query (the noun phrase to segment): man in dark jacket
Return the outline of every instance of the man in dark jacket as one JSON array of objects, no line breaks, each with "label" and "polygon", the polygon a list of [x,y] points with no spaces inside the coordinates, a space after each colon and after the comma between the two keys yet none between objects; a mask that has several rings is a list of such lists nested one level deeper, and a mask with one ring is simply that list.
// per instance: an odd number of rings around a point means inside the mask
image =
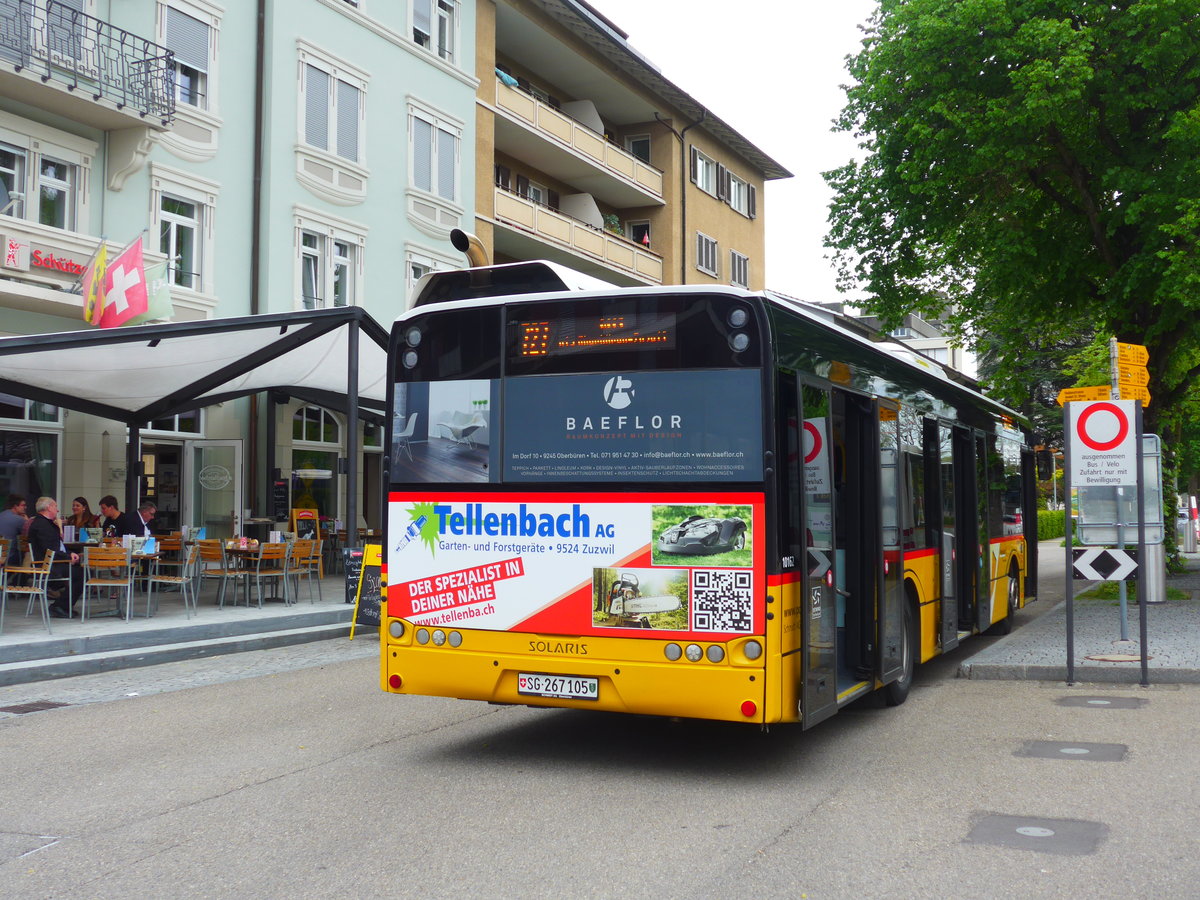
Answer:
[{"label": "man in dark jacket", "polygon": [[82,597],[83,575],[79,554],[67,550],[62,540],[62,533],[58,521],[59,512],[56,501],[49,497],[41,497],[36,501],[35,514],[29,526],[28,537],[31,556],[34,563],[40,565],[47,551],[53,552],[55,562],[50,577],[57,579],[70,579],[70,592],[66,587],[50,590],[50,596],[54,601],[50,607],[50,615],[67,619],[71,614],[71,600]]},{"label": "man in dark jacket", "polygon": [[121,512],[116,497],[112,495],[107,495],[99,500],[100,513],[103,518],[101,523],[106,537],[120,537],[126,535],[136,535],[140,536],[144,534],[144,524],[138,515]]}]

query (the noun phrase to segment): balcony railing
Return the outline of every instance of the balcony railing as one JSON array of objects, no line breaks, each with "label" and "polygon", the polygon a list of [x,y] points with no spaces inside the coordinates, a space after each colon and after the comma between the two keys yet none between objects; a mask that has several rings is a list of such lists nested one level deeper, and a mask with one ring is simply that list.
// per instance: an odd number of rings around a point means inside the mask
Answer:
[{"label": "balcony railing", "polygon": [[612,176],[661,202],[663,197],[663,172],[607,140],[604,135],[598,133],[572,118],[564,112],[549,105],[523,90],[509,86],[497,80],[497,106],[521,120],[544,137],[586,159],[593,165],[607,171]]},{"label": "balcony railing", "polygon": [[652,284],[661,284],[663,279],[663,264],[662,257],[623,237],[612,234],[500,187],[496,187],[494,197],[496,219],[563,249],[633,275]]},{"label": "balcony railing", "polygon": [[53,80],[73,91],[89,94],[95,102],[105,98],[120,109],[169,124],[175,115],[174,54],[164,47],[52,0],[0,0],[0,65],[11,64],[16,71],[36,74],[43,83]]}]

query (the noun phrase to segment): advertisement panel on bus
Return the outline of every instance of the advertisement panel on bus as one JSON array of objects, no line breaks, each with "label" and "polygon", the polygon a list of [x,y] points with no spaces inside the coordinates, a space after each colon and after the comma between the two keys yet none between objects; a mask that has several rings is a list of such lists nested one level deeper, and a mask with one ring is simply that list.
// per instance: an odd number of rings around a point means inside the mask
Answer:
[{"label": "advertisement panel on bus", "polygon": [[392,492],[389,497],[388,615],[424,625],[569,635],[596,635],[695,638],[714,641],[763,632],[764,620],[765,519],[762,493],[716,493],[703,495]]}]

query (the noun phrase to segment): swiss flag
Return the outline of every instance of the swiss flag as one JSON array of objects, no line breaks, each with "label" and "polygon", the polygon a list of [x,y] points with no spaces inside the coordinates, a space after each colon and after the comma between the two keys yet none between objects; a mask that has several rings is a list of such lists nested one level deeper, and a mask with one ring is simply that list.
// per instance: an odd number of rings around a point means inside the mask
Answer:
[{"label": "swiss flag", "polygon": [[103,313],[98,324],[102,328],[118,327],[136,316],[147,313],[149,300],[146,283],[142,241],[140,237],[108,264],[103,283],[104,300]]}]

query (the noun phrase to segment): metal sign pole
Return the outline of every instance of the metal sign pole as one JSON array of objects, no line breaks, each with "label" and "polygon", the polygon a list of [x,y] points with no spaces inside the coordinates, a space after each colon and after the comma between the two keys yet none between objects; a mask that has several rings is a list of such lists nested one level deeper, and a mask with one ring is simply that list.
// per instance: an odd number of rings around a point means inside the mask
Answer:
[{"label": "metal sign pole", "polygon": [[1064,476],[1063,480],[1064,490],[1065,565],[1066,631],[1066,645],[1067,685],[1074,684],[1074,647],[1073,614],[1074,585],[1073,576],[1073,540],[1071,492],[1071,474],[1072,444],[1070,407],[1069,403],[1064,403]]},{"label": "metal sign pole", "polygon": [[1140,403],[1135,406],[1135,430],[1137,446],[1137,455],[1136,487],[1138,514],[1138,558],[1137,589],[1139,608],[1139,634],[1141,658],[1141,686],[1149,686],[1148,665],[1147,617],[1150,581],[1147,574],[1145,488],[1144,466],[1143,411]]}]

